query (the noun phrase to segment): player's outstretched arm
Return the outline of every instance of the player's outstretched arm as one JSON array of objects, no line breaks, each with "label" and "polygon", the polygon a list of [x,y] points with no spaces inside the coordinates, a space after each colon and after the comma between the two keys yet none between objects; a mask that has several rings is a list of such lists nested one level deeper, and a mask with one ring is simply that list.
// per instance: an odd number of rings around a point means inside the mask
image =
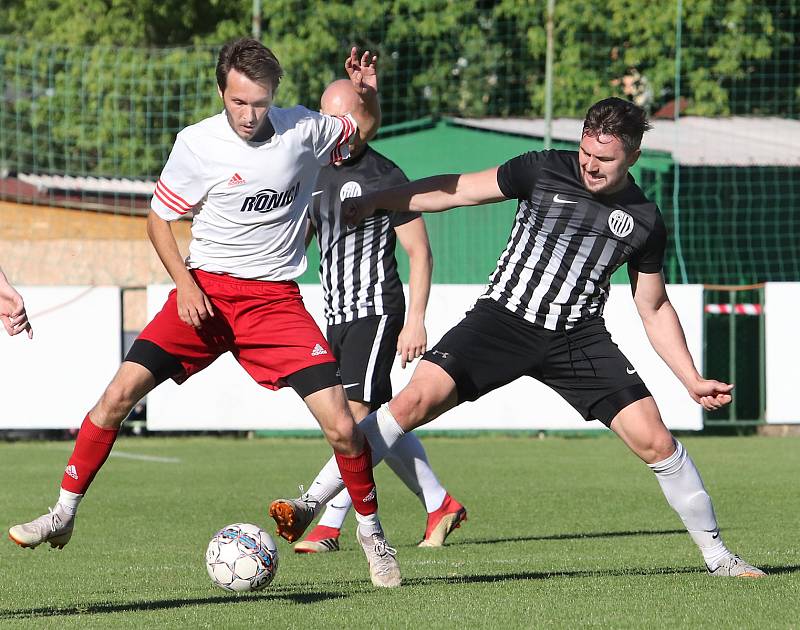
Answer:
[{"label": "player's outstretched arm", "polygon": [[697,370],[688,348],[683,330],[678,317],[668,298],[663,273],[641,273],[628,266],[634,300],[639,314],[642,320],[651,345],[684,385],[692,398],[707,410],[712,411],[730,403],[732,399],[731,392],[734,385],[703,378]]},{"label": "player's outstretched arm", "polygon": [[0,270],[0,321],[1,319],[6,331],[11,337],[25,331],[29,339],[33,337],[33,330],[28,318],[25,307],[23,298],[8,281],[1,267]]},{"label": "player's outstretched arm", "polygon": [[372,215],[377,208],[398,211],[439,212],[462,206],[473,206],[501,201],[506,199],[499,187],[497,180],[497,166],[483,171],[472,173],[439,175],[418,180],[399,186],[360,197],[350,198],[343,201],[341,210],[343,219],[348,225],[356,225],[365,218]]},{"label": "player's outstretched arm", "polygon": [[176,242],[170,223],[151,210],[148,215],[147,224],[147,233],[159,257],[176,285],[178,313],[181,320],[185,323],[196,328],[200,328],[205,320],[214,316],[213,308],[209,299],[200,289],[187,269]]},{"label": "player's outstretched arm", "polygon": [[397,346],[397,353],[400,357],[402,367],[424,354],[427,349],[427,336],[424,320],[430,292],[433,263],[433,259],[427,231],[422,216],[394,228],[397,238],[409,257],[409,301],[405,323],[398,337]]},{"label": "player's outstretched arm", "polygon": [[361,143],[365,143],[375,136],[381,121],[381,112],[378,95],[377,55],[371,55],[370,51],[366,51],[359,57],[357,48],[353,47],[345,63],[345,69],[356,93],[361,97],[358,105],[351,113],[355,119],[358,126],[359,139]]}]

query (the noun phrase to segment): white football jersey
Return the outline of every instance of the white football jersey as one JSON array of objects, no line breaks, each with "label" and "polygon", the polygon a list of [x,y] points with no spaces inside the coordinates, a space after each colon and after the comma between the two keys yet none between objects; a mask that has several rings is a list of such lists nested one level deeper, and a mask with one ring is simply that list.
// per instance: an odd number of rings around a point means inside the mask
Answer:
[{"label": "white football jersey", "polygon": [[298,105],[290,109],[270,108],[268,116],[276,134],[267,142],[253,143],[241,139],[231,127],[224,112],[183,129],[179,134],[157,184],[150,206],[163,220],[172,221],[193,210],[192,235],[187,261],[187,267],[247,279],[278,281],[295,279],[306,270],[304,242],[307,206],[319,171],[325,165],[348,156],[348,141],[358,129],[352,116],[330,117]]}]

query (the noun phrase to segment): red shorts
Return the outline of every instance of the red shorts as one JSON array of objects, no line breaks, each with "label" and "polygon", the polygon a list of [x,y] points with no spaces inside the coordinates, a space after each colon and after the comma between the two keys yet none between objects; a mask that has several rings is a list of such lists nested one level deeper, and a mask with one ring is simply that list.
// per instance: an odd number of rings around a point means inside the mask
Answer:
[{"label": "red shorts", "polygon": [[176,290],[171,291],[163,308],[137,337],[151,342],[178,359],[185,371],[173,379],[180,383],[207,366],[228,350],[257,383],[269,389],[278,389],[286,385],[285,378],[305,368],[336,361],[320,329],[305,308],[298,286],[294,281],[263,281],[239,279],[224,275],[192,270],[195,281],[214,306],[214,317],[208,319],[199,330],[179,320]]}]

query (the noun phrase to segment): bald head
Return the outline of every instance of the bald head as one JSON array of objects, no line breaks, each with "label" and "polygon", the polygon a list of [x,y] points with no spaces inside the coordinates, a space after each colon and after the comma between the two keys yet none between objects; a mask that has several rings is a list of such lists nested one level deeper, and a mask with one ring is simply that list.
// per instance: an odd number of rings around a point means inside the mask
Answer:
[{"label": "bald head", "polygon": [[322,95],[320,107],[322,113],[330,115],[336,115],[340,116],[353,111],[360,105],[360,96],[356,93],[350,80],[346,79],[341,79],[330,83]]},{"label": "bald head", "polygon": [[[350,80],[342,79],[330,83],[321,96],[320,110],[323,114],[341,116],[352,112],[362,106],[361,97],[356,93]],[[350,158],[358,157],[365,151],[367,146],[365,142],[359,142],[355,133],[349,145]],[[341,165],[343,161],[337,161],[336,166]]]}]

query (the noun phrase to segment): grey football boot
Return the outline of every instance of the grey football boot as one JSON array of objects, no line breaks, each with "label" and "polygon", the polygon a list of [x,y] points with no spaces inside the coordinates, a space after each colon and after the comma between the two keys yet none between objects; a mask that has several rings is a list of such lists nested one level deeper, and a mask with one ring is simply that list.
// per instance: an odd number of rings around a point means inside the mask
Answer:
[{"label": "grey football boot", "polygon": [[270,517],[276,522],[276,533],[291,543],[300,539],[307,528],[314,519],[319,503],[308,495],[304,495],[296,499],[277,499],[270,504],[268,512]]},{"label": "grey football boot", "polygon": [[19,546],[29,548],[34,548],[45,542],[49,542],[51,547],[61,549],[69,542],[73,532],[75,516],[67,514],[59,504],[53,509],[49,509],[48,514],[43,515],[30,522],[13,526],[8,531],[9,538]]}]

